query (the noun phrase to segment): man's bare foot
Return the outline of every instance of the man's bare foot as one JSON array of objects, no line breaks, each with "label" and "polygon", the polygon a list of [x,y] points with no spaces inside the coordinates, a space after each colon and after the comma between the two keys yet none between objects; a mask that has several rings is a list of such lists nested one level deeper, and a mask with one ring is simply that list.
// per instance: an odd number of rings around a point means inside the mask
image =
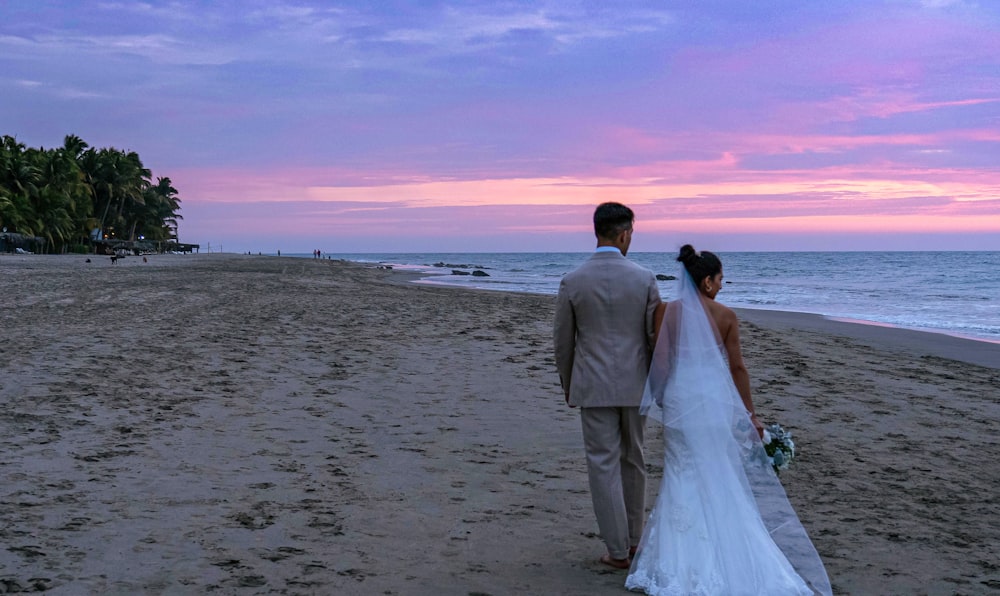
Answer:
[{"label": "man's bare foot", "polygon": [[630,559],[615,559],[610,556],[610,554],[604,554],[600,559],[600,563],[612,567],[616,569],[628,569],[630,566]]}]

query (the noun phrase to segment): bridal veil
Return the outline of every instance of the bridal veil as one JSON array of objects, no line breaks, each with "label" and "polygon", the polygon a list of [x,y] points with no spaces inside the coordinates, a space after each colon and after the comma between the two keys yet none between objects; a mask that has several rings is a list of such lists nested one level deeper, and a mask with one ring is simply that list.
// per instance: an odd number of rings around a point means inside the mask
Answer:
[{"label": "bridal veil", "polygon": [[679,277],[679,300],[668,303],[647,381],[641,412],[663,423],[665,447],[664,479],[625,586],[654,594],[760,594],[764,593],[831,594],[831,587],[824,566],[790,504],[732,380],[721,339],[689,274],[682,268]]}]

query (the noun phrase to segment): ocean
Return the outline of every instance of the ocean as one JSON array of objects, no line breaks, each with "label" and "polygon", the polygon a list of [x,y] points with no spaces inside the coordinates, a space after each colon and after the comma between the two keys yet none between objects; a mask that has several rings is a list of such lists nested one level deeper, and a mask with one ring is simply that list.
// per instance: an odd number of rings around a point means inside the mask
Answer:
[{"label": "ocean", "polygon": [[[724,267],[724,287],[716,299],[732,307],[812,313],[840,319],[942,333],[1000,343],[1000,252],[718,252]],[[323,257],[385,265],[422,274],[421,283],[490,290],[556,295],[561,277],[587,259],[591,253],[460,253],[330,254]],[[629,253],[628,258],[657,274],[678,276],[679,268],[672,253]],[[671,300],[675,293],[676,281],[659,281],[662,299]],[[484,272],[486,276],[470,275],[475,269]]]}]

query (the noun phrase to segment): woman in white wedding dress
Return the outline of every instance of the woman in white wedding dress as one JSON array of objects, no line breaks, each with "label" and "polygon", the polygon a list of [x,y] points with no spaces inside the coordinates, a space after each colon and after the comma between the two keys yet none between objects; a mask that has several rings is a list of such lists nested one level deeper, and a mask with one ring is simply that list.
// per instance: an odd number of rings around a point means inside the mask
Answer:
[{"label": "woman in white wedding dress", "polygon": [[737,319],[732,310],[714,301],[722,282],[722,266],[717,256],[706,251],[699,254],[689,245],[684,245],[677,260],[684,264],[679,277],[679,298],[660,307],[656,346],[641,411],[664,424],[665,458],[661,488],[626,580],[626,587],[658,595],[741,595],[832,594],[830,584],[821,560],[793,510],[760,442],[762,427],[755,417],[748,376],[740,350]]}]

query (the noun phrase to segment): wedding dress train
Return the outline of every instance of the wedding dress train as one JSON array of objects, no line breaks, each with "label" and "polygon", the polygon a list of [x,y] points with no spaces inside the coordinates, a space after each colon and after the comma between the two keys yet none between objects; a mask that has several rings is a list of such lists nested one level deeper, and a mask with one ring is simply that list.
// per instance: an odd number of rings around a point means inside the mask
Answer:
[{"label": "wedding dress train", "polygon": [[680,300],[668,304],[642,406],[644,414],[663,422],[665,447],[663,478],[660,491],[626,581],[626,587],[658,595],[794,595],[832,594],[824,566],[786,497],[733,382],[720,339],[689,276],[682,269]]}]

